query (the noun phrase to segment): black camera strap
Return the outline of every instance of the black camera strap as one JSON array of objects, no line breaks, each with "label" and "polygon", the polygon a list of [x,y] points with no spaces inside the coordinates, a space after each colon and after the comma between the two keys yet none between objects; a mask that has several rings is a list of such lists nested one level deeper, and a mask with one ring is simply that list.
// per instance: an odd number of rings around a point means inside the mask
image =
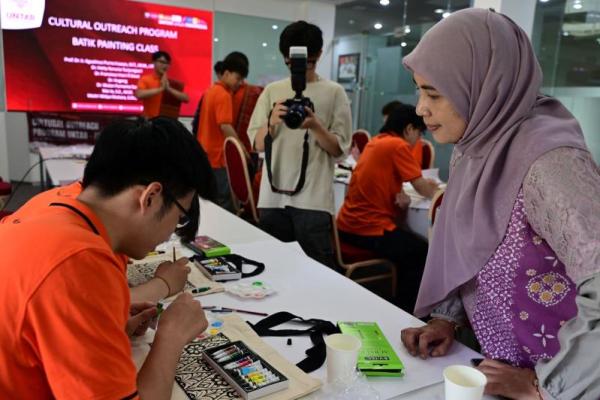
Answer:
[{"label": "black camera strap", "polygon": [[[314,371],[322,366],[326,358],[326,347],[324,342],[323,335],[328,335],[340,332],[338,327],[329,321],[317,319],[304,319],[288,312],[281,311],[271,315],[254,324],[248,323],[259,336],[294,336],[309,335],[314,346],[305,351],[307,357],[296,365],[303,371],[308,373]],[[280,325],[287,322],[294,322],[309,325],[307,329],[286,329],[274,330],[273,327]]]},{"label": "black camera strap", "polygon": [[295,195],[301,191],[304,185],[306,176],[306,171],[308,162],[309,150],[309,144],[308,142],[309,134],[307,129],[304,136],[302,160],[299,179],[294,190],[283,190],[276,187],[273,182],[271,162],[272,158],[272,146],[273,138],[270,133],[270,127],[271,129],[270,121],[272,109],[268,116],[267,133],[264,140],[265,148],[265,159],[268,177],[273,192],[291,196]]}]

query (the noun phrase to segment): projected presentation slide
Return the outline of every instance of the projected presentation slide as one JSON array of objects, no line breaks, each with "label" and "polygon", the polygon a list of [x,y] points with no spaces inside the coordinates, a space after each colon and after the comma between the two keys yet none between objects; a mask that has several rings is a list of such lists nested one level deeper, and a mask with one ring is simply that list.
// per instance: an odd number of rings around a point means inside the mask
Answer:
[{"label": "projected presentation slide", "polygon": [[190,96],[190,102],[181,106],[181,115],[192,116],[199,99],[211,83],[213,12],[122,0],[75,1],[71,0],[0,0],[0,6],[4,51],[7,104],[8,111],[100,112],[140,114],[143,105],[133,96],[140,76],[152,72],[151,53],[161,50],[168,52],[173,59],[167,74],[168,78],[183,83],[183,91]]}]

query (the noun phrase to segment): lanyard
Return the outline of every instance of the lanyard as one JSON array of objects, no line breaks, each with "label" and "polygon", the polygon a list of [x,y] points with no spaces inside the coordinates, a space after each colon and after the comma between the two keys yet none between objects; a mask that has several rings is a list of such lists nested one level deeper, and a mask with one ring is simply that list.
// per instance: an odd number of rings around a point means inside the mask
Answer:
[{"label": "lanyard", "polygon": [[63,203],[55,202],[49,204],[49,206],[62,207],[66,208],[72,211],[82,218],[88,225],[95,234],[99,235],[99,231],[89,218],[81,211],[75,207],[71,205]]}]

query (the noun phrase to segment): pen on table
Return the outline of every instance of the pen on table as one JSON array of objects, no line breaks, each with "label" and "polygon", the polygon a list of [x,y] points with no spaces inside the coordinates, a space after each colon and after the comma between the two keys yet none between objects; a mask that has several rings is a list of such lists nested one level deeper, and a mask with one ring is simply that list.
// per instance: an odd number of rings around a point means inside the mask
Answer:
[{"label": "pen on table", "polygon": [[176,261],[176,250],[174,246],[172,250],[173,252],[173,263],[177,262]]},{"label": "pen on table", "polygon": [[223,307],[219,310],[213,310],[213,312],[224,312],[222,313],[233,312],[244,313],[253,315],[264,316],[268,316],[269,314],[260,312],[245,310],[232,308],[224,307]]},{"label": "pen on table", "polygon": [[[475,367],[478,367],[484,360],[484,358],[473,358],[470,360],[471,364]],[[510,364],[510,362],[504,359],[496,359],[493,361],[497,361],[506,364]]]},{"label": "pen on table", "polygon": [[208,291],[212,289],[211,287],[198,287],[193,289],[189,292],[192,294],[199,294]]}]

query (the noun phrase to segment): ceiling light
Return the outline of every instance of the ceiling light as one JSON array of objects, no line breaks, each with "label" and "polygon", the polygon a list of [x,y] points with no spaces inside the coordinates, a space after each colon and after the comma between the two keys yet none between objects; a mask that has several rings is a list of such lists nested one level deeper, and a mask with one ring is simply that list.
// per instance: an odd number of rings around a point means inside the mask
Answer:
[{"label": "ceiling light", "polygon": [[278,29],[278,25],[272,25],[272,29],[275,30],[277,30]]},{"label": "ceiling light", "polygon": [[439,8],[437,9],[436,10],[435,8],[434,13],[438,14],[442,14],[446,11],[443,9]]},{"label": "ceiling light", "polygon": [[219,42],[219,38],[217,37],[215,37],[214,40],[214,42]]},{"label": "ceiling light", "polygon": [[448,18],[446,17],[450,16],[451,13],[448,11],[447,11],[443,13],[442,16],[444,18]]},{"label": "ceiling light", "polygon": [[263,42],[262,45],[262,47],[267,47],[267,43],[265,42]]},{"label": "ceiling light", "polygon": [[383,6],[386,6],[390,4],[390,1],[388,0],[380,0],[380,4]]},{"label": "ceiling light", "polygon": [[545,3],[549,2],[549,0],[540,0],[541,3]]},{"label": "ceiling light", "polygon": [[401,42],[400,46],[401,44],[401,47],[406,47],[407,45],[407,43],[405,42]]},{"label": "ceiling light", "polygon": [[563,31],[562,34],[564,36],[568,36],[571,34],[567,31]]},{"label": "ceiling light", "polygon": [[405,25],[404,32],[405,33],[407,34],[411,33],[411,29],[409,25],[407,25],[406,27]]},{"label": "ceiling light", "polygon": [[574,5],[573,3],[573,8],[579,10],[577,9],[581,9],[583,7],[581,3],[575,3]]},{"label": "ceiling light", "polygon": [[382,29],[383,25],[380,23],[378,22],[374,24],[374,28],[377,30],[378,30]]},{"label": "ceiling light", "polygon": [[356,22],[352,19],[351,19],[347,22],[351,25],[352,25]]}]

